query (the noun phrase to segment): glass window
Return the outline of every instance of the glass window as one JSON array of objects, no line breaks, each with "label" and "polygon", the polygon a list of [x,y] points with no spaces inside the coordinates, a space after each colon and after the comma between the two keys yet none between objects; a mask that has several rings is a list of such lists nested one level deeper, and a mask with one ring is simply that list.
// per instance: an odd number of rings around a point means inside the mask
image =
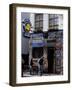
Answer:
[{"label": "glass window", "polygon": [[38,31],[42,31],[43,29],[43,14],[35,14],[35,30]]}]

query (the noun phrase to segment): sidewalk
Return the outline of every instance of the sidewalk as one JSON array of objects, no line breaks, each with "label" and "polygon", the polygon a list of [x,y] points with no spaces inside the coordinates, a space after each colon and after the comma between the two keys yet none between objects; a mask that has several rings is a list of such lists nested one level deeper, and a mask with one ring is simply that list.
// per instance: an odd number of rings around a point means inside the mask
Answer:
[{"label": "sidewalk", "polygon": [[[23,77],[33,77],[33,76],[40,76],[40,74],[36,74],[34,73],[34,74],[30,75],[30,72],[25,72],[25,73],[23,73]],[[53,75],[54,76],[54,75],[58,75],[58,74],[46,74],[46,73],[44,73],[41,76],[52,76]],[[59,75],[61,75],[59,74]]]}]

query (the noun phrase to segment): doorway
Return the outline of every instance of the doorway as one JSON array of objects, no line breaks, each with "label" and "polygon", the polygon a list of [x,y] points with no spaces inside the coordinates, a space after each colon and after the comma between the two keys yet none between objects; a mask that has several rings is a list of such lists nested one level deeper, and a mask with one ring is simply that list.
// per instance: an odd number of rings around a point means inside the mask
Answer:
[{"label": "doorway", "polygon": [[43,47],[35,47],[33,48],[32,49],[32,54],[33,58],[41,58],[43,55]]},{"label": "doorway", "polygon": [[48,53],[48,73],[51,74],[52,74],[54,70],[53,65],[54,67],[54,47],[48,47],[48,51],[47,49]]}]

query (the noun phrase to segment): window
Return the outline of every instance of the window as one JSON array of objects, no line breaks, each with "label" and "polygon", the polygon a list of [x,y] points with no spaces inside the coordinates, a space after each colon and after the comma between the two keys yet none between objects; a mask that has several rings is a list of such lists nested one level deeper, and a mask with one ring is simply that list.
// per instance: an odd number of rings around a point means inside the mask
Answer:
[{"label": "window", "polygon": [[35,30],[38,31],[42,31],[43,29],[43,14],[35,14]]},{"label": "window", "polygon": [[49,29],[63,29],[63,15],[61,14],[51,14],[47,15],[49,16]]}]

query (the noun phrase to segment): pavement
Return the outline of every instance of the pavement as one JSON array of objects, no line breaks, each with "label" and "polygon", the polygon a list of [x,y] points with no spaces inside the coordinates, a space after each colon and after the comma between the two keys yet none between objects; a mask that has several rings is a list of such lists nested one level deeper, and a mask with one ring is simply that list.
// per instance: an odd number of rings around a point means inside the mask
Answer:
[{"label": "pavement", "polygon": [[23,75],[23,77],[28,77],[39,76],[51,76],[54,75],[52,76],[57,75],[59,74],[53,74],[43,73],[42,75],[34,73],[35,74],[32,73],[31,75],[30,72],[24,72]]}]

